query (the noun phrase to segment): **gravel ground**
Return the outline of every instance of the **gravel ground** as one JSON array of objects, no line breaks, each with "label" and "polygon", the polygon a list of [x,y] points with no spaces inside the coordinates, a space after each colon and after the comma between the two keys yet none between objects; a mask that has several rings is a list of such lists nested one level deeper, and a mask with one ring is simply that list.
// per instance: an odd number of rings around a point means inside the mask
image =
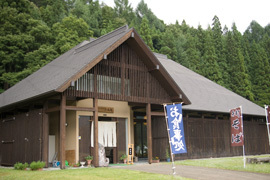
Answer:
[{"label": "gravel ground", "polygon": [[[194,179],[203,180],[241,180],[239,179],[248,180],[270,180],[270,174],[265,174],[246,172],[239,171],[225,170],[212,168],[198,167],[193,166],[177,165],[175,169],[176,175],[177,176]],[[126,169],[141,171],[153,173],[165,174],[168,175],[172,174],[172,166],[169,164],[158,163],[156,164],[141,164],[126,166],[116,166],[111,168],[115,168]]]}]

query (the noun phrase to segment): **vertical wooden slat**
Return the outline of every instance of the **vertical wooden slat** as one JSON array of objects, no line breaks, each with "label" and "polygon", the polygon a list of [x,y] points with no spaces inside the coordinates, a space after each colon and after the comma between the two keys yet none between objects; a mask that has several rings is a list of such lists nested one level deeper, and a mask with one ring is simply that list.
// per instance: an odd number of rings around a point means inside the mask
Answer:
[{"label": "vertical wooden slat", "polygon": [[60,111],[60,167],[61,169],[65,169],[65,147],[66,131],[66,126],[65,128],[66,120],[66,94],[64,93],[63,92],[61,96]]},{"label": "vertical wooden slat", "polygon": [[49,121],[48,114],[44,112],[48,109],[48,101],[46,101],[43,106],[43,114],[42,119],[43,117],[42,132],[42,162],[43,160],[46,164],[45,167],[48,167],[48,153],[49,139],[48,141],[49,133]]},{"label": "vertical wooden slat", "polygon": [[120,58],[121,70],[120,74],[121,72],[121,93],[123,99],[125,94],[125,92],[124,94],[125,90],[125,61],[126,57],[125,48],[124,50],[122,49],[121,57]]},{"label": "vertical wooden slat", "polygon": [[151,128],[152,130],[151,125],[151,105],[149,102],[146,107],[147,123],[147,140],[148,156],[148,163],[151,164],[152,162],[152,132]]},{"label": "vertical wooden slat", "polygon": [[98,146],[98,100],[99,99],[95,98],[93,100],[93,106],[95,109],[94,113],[93,111],[94,125],[94,159],[93,157],[94,161],[94,166],[97,167],[99,166],[99,162],[98,149],[99,149]]}]

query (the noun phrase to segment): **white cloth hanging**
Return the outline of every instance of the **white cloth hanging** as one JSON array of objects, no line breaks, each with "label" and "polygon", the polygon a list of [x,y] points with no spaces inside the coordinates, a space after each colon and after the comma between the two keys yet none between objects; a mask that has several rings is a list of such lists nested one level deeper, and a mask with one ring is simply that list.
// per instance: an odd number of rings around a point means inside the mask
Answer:
[{"label": "white cloth hanging", "polygon": [[[98,122],[98,143],[102,144],[105,147],[116,147],[117,143],[116,132],[116,122]],[[93,147],[94,141],[94,123],[93,121],[91,128],[91,147]]]}]

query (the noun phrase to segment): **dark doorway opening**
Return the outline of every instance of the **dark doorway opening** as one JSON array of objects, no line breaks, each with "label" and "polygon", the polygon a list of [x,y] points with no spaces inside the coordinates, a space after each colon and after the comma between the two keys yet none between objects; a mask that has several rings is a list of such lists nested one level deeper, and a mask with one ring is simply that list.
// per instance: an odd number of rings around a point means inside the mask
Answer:
[{"label": "dark doorway opening", "polygon": [[134,122],[134,132],[135,154],[138,158],[147,158],[148,156],[147,139],[147,125],[146,120],[142,119],[135,119]]}]

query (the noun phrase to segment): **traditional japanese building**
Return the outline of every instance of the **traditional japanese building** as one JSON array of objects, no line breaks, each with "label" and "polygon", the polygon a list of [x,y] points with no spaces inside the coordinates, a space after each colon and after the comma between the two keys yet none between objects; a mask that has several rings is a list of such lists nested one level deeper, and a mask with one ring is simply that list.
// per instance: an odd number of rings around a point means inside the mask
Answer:
[{"label": "traditional japanese building", "polygon": [[30,162],[34,160],[43,160],[49,164],[54,156],[60,161],[61,168],[65,168],[65,160],[73,164],[83,160],[85,156],[90,154],[94,156],[94,165],[98,167],[98,143],[104,144],[106,151],[106,155],[113,163],[117,163],[121,154],[127,154],[128,144],[134,144],[134,154],[140,158],[148,158],[148,162],[152,163],[152,157],[157,156],[165,160],[165,152],[168,147],[168,140],[163,107],[165,103],[183,102],[184,123],[187,148],[188,154],[177,155],[176,159],[191,158],[214,157],[241,155],[243,149],[230,147],[230,133],[229,110],[240,105],[243,107],[246,154],[260,154],[269,153],[269,149],[263,108],[201,76],[162,55],[153,53],[146,45],[134,29],[124,26],[97,39],[83,42],[54,60],[0,95],[0,165],[12,165],[17,162]]}]

